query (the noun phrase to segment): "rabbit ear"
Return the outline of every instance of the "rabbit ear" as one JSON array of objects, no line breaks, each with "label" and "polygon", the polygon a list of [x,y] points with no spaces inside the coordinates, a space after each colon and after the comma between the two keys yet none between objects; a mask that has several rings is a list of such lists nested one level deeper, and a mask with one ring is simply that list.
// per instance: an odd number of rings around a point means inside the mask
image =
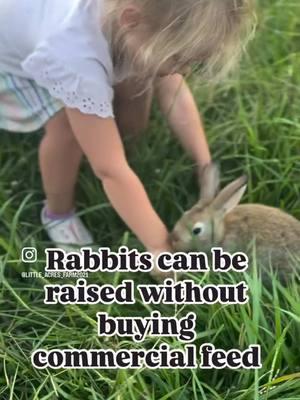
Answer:
[{"label": "rabbit ear", "polygon": [[201,189],[200,196],[200,203],[212,201],[215,197],[218,192],[219,188],[220,178],[219,169],[216,163],[209,163],[204,169],[201,175],[200,180]]},{"label": "rabbit ear", "polygon": [[218,195],[213,202],[212,205],[214,209],[222,211],[225,214],[229,213],[232,210],[238,205],[244,194],[246,190],[247,186],[247,180],[248,180],[246,176],[242,176],[224,188]]}]

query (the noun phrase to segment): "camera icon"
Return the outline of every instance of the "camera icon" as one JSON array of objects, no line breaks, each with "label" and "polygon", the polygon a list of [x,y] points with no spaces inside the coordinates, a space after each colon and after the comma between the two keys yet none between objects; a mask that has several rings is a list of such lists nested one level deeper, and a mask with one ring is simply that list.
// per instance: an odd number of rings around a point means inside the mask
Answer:
[{"label": "camera icon", "polygon": [[21,256],[22,262],[27,263],[33,263],[37,261],[37,252],[36,248],[28,247],[22,249],[22,252]]}]

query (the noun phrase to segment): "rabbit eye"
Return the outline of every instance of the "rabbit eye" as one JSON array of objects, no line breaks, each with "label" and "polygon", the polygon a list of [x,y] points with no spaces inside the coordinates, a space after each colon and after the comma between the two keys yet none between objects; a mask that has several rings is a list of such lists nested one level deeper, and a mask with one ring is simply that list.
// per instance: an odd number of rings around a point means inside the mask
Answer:
[{"label": "rabbit eye", "polygon": [[193,230],[193,234],[196,236],[202,233],[202,229],[200,228],[196,228]]},{"label": "rabbit eye", "polygon": [[204,230],[204,225],[201,223],[199,223],[195,225],[192,231],[192,232],[194,236],[198,236],[202,234]]}]

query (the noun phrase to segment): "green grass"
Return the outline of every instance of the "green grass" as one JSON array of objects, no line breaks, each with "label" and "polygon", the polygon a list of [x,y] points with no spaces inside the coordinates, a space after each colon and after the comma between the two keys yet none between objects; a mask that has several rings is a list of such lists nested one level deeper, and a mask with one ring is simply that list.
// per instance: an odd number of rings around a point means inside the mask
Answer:
[{"label": "green grass", "polygon": [[[103,370],[35,370],[30,363],[30,353],[37,348],[121,348],[134,346],[128,341],[116,338],[106,341],[98,337],[95,326],[96,312],[108,309],[104,306],[56,307],[43,305],[43,291],[44,279],[22,279],[20,273],[25,270],[44,271],[43,250],[49,243],[40,225],[39,214],[43,198],[37,160],[37,148],[41,135],[8,134],[3,132],[0,137],[0,265],[1,269],[0,316],[0,399],[8,400],[85,399],[94,400],[189,399],[218,400],[300,400],[300,289],[295,279],[284,287],[272,273],[269,286],[263,283],[260,276],[260,266],[253,265],[244,277],[250,287],[251,299],[246,306],[187,306],[181,309],[163,305],[157,308],[165,315],[183,315],[190,309],[198,314],[196,345],[208,342],[225,349],[236,348],[243,349],[256,342],[262,346],[263,368],[255,372],[244,370],[172,370],[107,371]],[[224,184],[246,171],[249,177],[249,190],[243,201],[262,203],[282,208],[300,219],[300,6],[299,0],[260,0],[259,26],[256,38],[251,44],[248,55],[243,61],[239,78],[213,88],[201,87],[195,80],[191,83],[204,119],[212,153],[221,165]],[[184,210],[197,200],[198,189],[191,162],[168,132],[165,122],[156,110],[147,136],[140,145],[140,151],[131,154],[130,161],[143,181],[155,207],[170,229]],[[109,246],[116,250],[120,244],[141,248],[134,237],[129,233],[107,201],[99,185],[86,163],[81,171],[78,192],[78,205],[88,226],[101,246]],[[133,306],[111,305],[108,310],[112,315],[147,316],[152,307],[139,304]],[[41,260],[31,267],[20,262],[21,249],[25,246],[37,246]],[[238,275],[210,276],[193,276],[196,282],[203,283],[239,282],[242,278]],[[88,282],[116,284],[131,276],[127,274],[93,275]],[[173,339],[161,339],[175,347],[182,346]],[[140,283],[145,282],[145,276],[139,274],[135,279]],[[156,342],[147,338],[145,346],[151,346]]]}]

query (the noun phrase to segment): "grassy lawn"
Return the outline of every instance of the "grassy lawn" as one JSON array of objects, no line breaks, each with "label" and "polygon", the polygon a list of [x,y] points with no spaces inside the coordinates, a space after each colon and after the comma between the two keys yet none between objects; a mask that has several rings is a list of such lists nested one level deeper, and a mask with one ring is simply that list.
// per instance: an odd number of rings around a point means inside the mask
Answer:
[{"label": "grassy lawn", "polygon": [[[250,287],[250,303],[243,306],[187,306],[183,308],[164,305],[156,307],[163,315],[185,315],[189,310],[198,314],[196,345],[209,342],[222,349],[238,348],[242,350],[253,344],[261,344],[263,365],[261,370],[135,370],[38,370],[33,368],[30,361],[30,353],[37,348],[110,348],[117,349],[134,347],[130,341],[117,337],[107,340],[97,336],[96,315],[97,311],[105,311],[115,316],[148,316],[153,308],[139,303],[133,306],[44,306],[43,301],[45,279],[22,279],[21,271],[44,271],[44,248],[50,245],[40,225],[39,215],[43,198],[37,160],[37,149],[41,134],[26,135],[1,132],[0,141],[0,348],[0,400],[59,399],[84,400],[198,399],[209,400],[300,400],[300,288],[295,279],[283,286],[273,274],[267,286],[260,278],[261,266],[254,264],[243,277]],[[239,76],[213,88],[204,87],[194,79],[190,82],[202,113],[213,156],[221,165],[223,185],[244,172],[249,175],[249,187],[243,202],[258,202],[282,208],[300,220],[300,4],[298,0],[260,0],[258,33],[243,61]],[[141,142],[138,150],[130,153],[130,161],[143,182],[156,209],[171,229],[183,210],[193,205],[198,196],[198,187],[193,171],[193,165],[170,134],[165,122],[155,109],[148,134]],[[78,189],[78,207],[100,246],[116,249],[123,244],[141,249],[135,238],[128,231],[108,203],[98,182],[85,162],[81,171]],[[196,274],[189,276],[200,284],[238,283],[242,276],[232,274],[223,276]],[[91,274],[88,282],[118,284],[132,274]],[[32,245],[38,249],[39,258],[36,264],[22,264],[20,260],[21,248]],[[176,339],[163,338],[172,348],[183,346]],[[142,346],[148,348],[158,341],[148,338]],[[135,275],[137,283],[146,283],[144,274]],[[52,278],[50,283],[63,283]]]}]

